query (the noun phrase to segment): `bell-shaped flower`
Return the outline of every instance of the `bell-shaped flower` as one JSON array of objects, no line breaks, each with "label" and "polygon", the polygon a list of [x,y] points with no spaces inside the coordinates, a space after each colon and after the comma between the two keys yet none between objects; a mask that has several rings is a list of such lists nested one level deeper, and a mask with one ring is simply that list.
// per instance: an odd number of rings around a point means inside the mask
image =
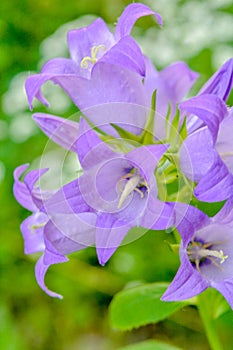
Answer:
[{"label": "bell-shaped flower", "polygon": [[226,299],[233,309],[233,272],[232,268],[233,260],[233,228],[232,224],[225,224],[221,222],[217,222],[214,218],[211,219],[194,207],[189,206],[185,214],[179,222],[177,229],[181,235],[182,241],[180,247],[180,255],[181,265],[174,279],[164,294],[161,300],[168,301],[176,301],[188,299],[197,295],[209,287],[217,289]]},{"label": "bell-shaped flower", "polygon": [[232,141],[231,130],[233,126],[233,118],[232,109],[228,110],[223,100],[213,94],[203,94],[184,102],[180,105],[180,109],[189,113],[196,115],[206,125],[191,133],[185,140],[180,150],[180,166],[185,175],[197,183],[194,193],[199,200],[210,202],[215,202],[224,200],[232,196],[233,190],[233,184]]},{"label": "bell-shaped flower", "polygon": [[53,292],[48,289],[44,282],[45,275],[48,269],[52,264],[56,264],[68,261],[65,255],[86,248],[87,246],[94,245],[94,226],[96,219],[95,215],[87,213],[69,215],[65,210],[58,213],[46,213],[43,209],[47,200],[51,199],[55,195],[53,191],[43,191],[39,186],[35,186],[40,178],[48,169],[38,170],[33,170],[27,173],[24,178],[24,182],[19,180],[20,176],[26,171],[29,165],[24,165],[17,168],[14,173],[14,196],[21,205],[33,213],[33,214],[23,221],[20,227],[23,235],[24,240],[25,254],[30,254],[38,252],[43,252],[36,265],[35,270],[36,279],[40,287],[48,294],[53,297],[61,298],[61,295]]},{"label": "bell-shaped flower", "polygon": [[[172,212],[173,210],[173,204],[164,203],[157,199],[157,187],[154,172],[158,162],[168,146],[162,144],[158,145],[144,146],[136,148],[126,153],[113,151],[111,147],[104,143],[90,127],[84,119],[80,119],[79,132],[77,143],[77,151],[79,159],[83,169],[83,175],[74,181],[66,185],[54,196],[46,202],[44,211],[57,213],[61,210],[67,213],[72,213],[88,212],[96,215],[95,232],[95,243],[99,260],[102,265],[108,260],[120,244],[130,229],[135,226],[140,226],[146,229],[165,229],[173,224]],[[128,147],[122,141],[120,146],[124,149]]]},{"label": "bell-shaped flower", "polygon": [[[128,6],[119,18],[114,36],[109,30],[103,20],[99,18],[86,27],[75,30],[71,30],[68,34],[68,43],[71,59],[57,58],[48,61],[44,66],[40,74],[29,76],[26,82],[26,91],[31,108],[34,96],[43,103],[47,103],[41,92],[40,88],[47,80],[51,80],[55,83],[60,85],[77,105],[81,109],[89,107],[86,100],[93,98],[93,90],[98,82],[104,87],[100,79],[104,79],[105,85],[108,79],[111,84],[117,69],[123,70],[122,75],[122,80],[127,82],[124,71],[126,69],[131,71],[130,80],[135,73],[142,77],[145,75],[145,65],[143,55],[139,47],[130,34],[135,22],[140,18],[144,16],[153,15],[160,26],[162,24],[162,20],[160,16],[144,4],[134,3]],[[103,103],[103,95],[107,92],[111,96],[110,90],[114,94],[114,90],[110,85],[103,90],[99,84],[100,93],[98,97],[102,97],[98,104]],[[81,91],[83,96],[86,91],[86,99],[79,97]],[[112,95],[112,100],[107,102],[115,102]],[[97,101],[93,100],[92,106]],[[107,70],[102,72],[105,66]]]}]

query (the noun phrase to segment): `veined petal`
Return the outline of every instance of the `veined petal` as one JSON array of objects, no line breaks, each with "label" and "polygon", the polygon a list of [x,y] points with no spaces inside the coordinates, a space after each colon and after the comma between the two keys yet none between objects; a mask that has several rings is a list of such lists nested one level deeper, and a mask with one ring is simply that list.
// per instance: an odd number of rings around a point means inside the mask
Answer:
[{"label": "veined petal", "polygon": [[98,136],[96,132],[91,128],[83,117],[80,121],[78,136],[76,145],[77,147],[77,151],[80,163],[85,170],[89,169],[94,166],[107,160],[115,158],[118,155],[110,149]]},{"label": "veined petal", "polygon": [[64,186],[52,196],[48,200],[44,201],[42,211],[46,213],[50,216],[53,214],[71,214],[75,213],[88,212],[90,211],[90,207],[84,202],[82,194],[80,190],[78,180],[74,180]]},{"label": "veined petal", "polygon": [[96,226],[96,248],[99,261],[100,264],[103,265],[107,262],[112,255],[120,245],[123,239],[129,230],[130,230],[131,226],[124,223],[117,219],[114,215],[110,214],[103,214],[98,215]]},{"label": "veined petal", "polygon": [[162,230],[167,229],[173,226],[175,221],[174,210],[173,211],[174,204],[172,203],[166,203],[161,201],[157,199],[156,193],[157,192],[153,191],[149,193],[149,194],[146,207],[142,217],[141,220],[140,226],[144,227],[148,229],[157,230]]},{"label": "veined petal", "polygon": [[[220,122],[222,121],[227,114],[227,108],[225,104],[218,96],[209,94],[204,94],[195,97],[183,102],[178,107],[183,111],[190,113],[196,116],[202,120],[206,124],[210,131],[215,143],[217,136]],[[191,114],[190,118],[194,117]]]},{"label": "veined petal", "polygon": [[[171,104],[171,114],[174,115],[176,108],[176,104],[181,102],[187,94],[199,75],[190,69],[184,62],[177,62],[168,66],[160,72],[157,73],[157,78],[154,79],[153,86],[153,91],[157,89],[156,102],[156,110],[165,118],[168,109],[168,105]],[[148,77],[149,81],[152,78]]]},{"label": "veined petal", "polygon": [[170,285],[162,297],[162,300],[167,301],[175,301],[188,299],[200,293],[206,289],[210,285],[206,280],[205,281],[199,272],[194,269],[188,259],[187,255],[184,253],[181,259],[182,259],[181,265],[175,277]]},{"label": "veined petal", "polygon": [[94,246],[95,242],[95,231],[96,215],[92,213],[82,213],[78,214],[52,214],[48,223],[45,228],[45,234],[46,240],[50,242],[57,252],[61,254],[69,254],[75,251],[78,251],[89,246]]},{"label": "veined petal", "polygon": [[231,90],[233,82],[233,57],[223,64],[223,65],[207,82],[202,88],[199,93],[200,94],[214,94],[216,95],[225,101],[226,101],[229,94]]},{"label": "veined petal", "polygon": [[183,172],[187,177],[195,182],[200,181],[205,174],[206,174],[213,164],[215,159],[216,152],[213,141],[212,137],[207,127],[202,127],[202,128],[189,135],[184,141],[181,147],[180,152],[180,165]]},{"label": "veined petal", "polygon": [[18,202],[25,208],[33,212],[38,210],[38,209],[34,202],[32,198],[32,196],[28,188],[24,183],[19,180],[19,177],[26,171],[29,166],[29,164],[25,164],[20,166],[15,169],[14,174],[14,184],[13,189],[14,195]]},{"label": "veined petal", "polygon": [[148,7],[146,5],[138,3],[133,3],[129,5],[128,5],[123,12],[118,21],[115,32],[115,36],[116,40],[120,40],[123,37],[129,35],[135,23],[139,18],[150,15],[153,15],[160,26],[162,25],[162,20],[161,16],[157,13],[156,13]]},{"label": "veined petal", "polygon": [[233,279],[228,279],[230,280],[225,280],[221,282],[215,283],[217,282],[211,283],[211,286],[218,290],[225,298],[230,305],[233,310]]},{"label": "veined petal", "polygon": [[36,212],[23,221],[20,227],[24,240],[24,250],[25,254],[29,254],[37,252],[44,251],[45,246],[44,241],[44,228],[48,220],[48,218],[46,214],[38,212]]},{"label": "veined petal", "polygon": [[199,182],[194,191],[195,196],[201,201],[214,202],[221,201],[231,197],[233,192],[233,175],[229,171],[219,156],[216,151],[214,163],[206,174]]},{"label": "veined petal", "polygon": [[57,77],[61,76],[65,76],[76,75],[79,73],[79,69],[75,62],[70,59],[57,58],[49,61],[44,65],[40,74],[35,74],[28,77],[25,83],[25,88],[28,99],[29,104],[31,109],[33,108],[32,103],[35,96],[41,103],[48,105],[47,101],[42,94],[40,89],[43,84],[48,80],[52,80]]},{"label": "veined petal", "polygon": [[[45,284],[44,280],[46,273],[48,269],[51,265],[66,262],[69,260],[66,257],[56,253],[53,251],[46,250],[45,255],[40,257],[36,264],[35,271],[36,278],[37,282],[41,289],[45,291],[49,296],[54,297],[61,299],[63,298],[61,295],[54,292],[48,289],[48,288]],[[44,261],[46,255],[46,264]]]},{"label": "veined petal", "polygon": [[137,148],[130,152],[125,155],[125,158],[131,162],[136,168],[140,169],[141,173],[142,176],[146,177],[147,182],[149,183],[150,179],[153,175],[158,162],[163,154],[165,153],[169,146],[170,145],[165,145],[161,144],[159,145],[154,145],[144,146]]},{"label": "veined petal", "polygon": [[37,113],[33,115],[33,118],[38,125],[45,134],[56,143],[61,146],[70,151],[76,152],[76,144],[78,132],[78,128],[79,124],[77,122],[52,115],[41,113]]},{"label": "veined petal", "polygon": [[110,64],[121,66],[130,70],[134,71],[142,76],[146,75],[145,74],[145,64],[143,55],[138,45],[134,39],[129,36],[126,36],[121,39],[109,50],[100,58],[99,62],[106,62]]},{"label": "veined petal", "polygon": [[93,46],[104,45],[107,51],[115,42],[113,34],[110,32],[105,22],[101,18],[97,18],[93,23],[86,27],[74,30],[70,30],[68,33],[68,44],[71,57],[79,66],[81,61],[85,56],[91,56],[91,49]]}]

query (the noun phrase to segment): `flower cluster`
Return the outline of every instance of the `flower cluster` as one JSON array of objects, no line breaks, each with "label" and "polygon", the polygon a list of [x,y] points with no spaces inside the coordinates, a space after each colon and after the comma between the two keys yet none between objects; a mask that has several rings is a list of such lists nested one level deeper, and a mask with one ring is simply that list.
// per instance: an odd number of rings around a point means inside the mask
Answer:
[{"label": "flower cluster", "polygon": [[[140,17],[152,15],[160,27],[162,23],[160,15],[141,3],[133,3],[126,8],[118,20],[114,35],[110,32],[102,19],[97,19],[89,26],[68,32],[69,58],[55,58],[46,63],[39,74],[29,76],[26,81],[26,91],[30,107],[34,98],[48,105],[40,87],[49,80],[58,85],[68,94],[83,115],[78,122],[43,113],[34,114],[34,120],[48,137],[64,148],[76,153],[82,168],[81,176],[55,190],[43,190],[40,185],[40,178],[48,169],[31,170],[20,180],[21,175],[27,170],[27,165],[20,166],[15,171],[14,194],[19,203],[33,213],[21,226],[25,244],[25,253],[44,252],[36,265],[36,278],[41,288],[51,296],[62,297],[47,288],[44,282],[46,272],[50,265],[68,261],[65,255],[95,245],[100,264],[104,265],[124,240],[130,230],[139,226],[146,230],[177,230],[180,235],[180,255],[181,265],[173,281],[163,296],[163,300],[182,300],[197,295],[209,286],[214,287],[222,293],[233,309],[233,143],[230,129],[233,125],[233,111],[225,104],[233,83],[233,59],[228,60],[212,77],[194,98],[184,99],[198,76],[183,62],[173,63],[161,71],[157,71],[148,57],[144,56],[136,41],[130,35],[133,26]],[[211,218],[198,207],[200,201],[213,203],[223,201],[221,209]]]}]

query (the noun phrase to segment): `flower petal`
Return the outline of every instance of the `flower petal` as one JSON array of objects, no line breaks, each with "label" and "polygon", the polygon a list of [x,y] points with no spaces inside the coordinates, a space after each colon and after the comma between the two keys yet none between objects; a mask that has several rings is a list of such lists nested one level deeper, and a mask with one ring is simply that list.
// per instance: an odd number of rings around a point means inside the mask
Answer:
[{"label": "flower petal", "polygon": [[109,30],[105,22],[101,18],[97,18],[93,23],[86,27],[74,30],[70,30],[68,33],[68,44],[71,57],[79,66],[81,61],[85,56],[91,56],[91,49],[93,46],[104,45],[107,51],[115,42],[113,35]]},{"label": "flower petal", "polygon": [[85,170],[89,169],[100,163],[101,163],[109,159],[113,159],[118,155],[110,149],[98,136],[96,132],[92,129],[83,117],[80,121],[77,143],[76,142],[78,156],[80,163]]},{"label": "flower petal", "polygon": [[86,212],[90,212],[90,207],[84,202],[82,194],[80,190],[78,180],[74,180],[64,186],[52,196],[48,200],[44,201],[42,211],[46,213],[50,216],[55,213],[65,214],[69,214]]},{"label": "flower petal", "polygon": [[163,295],[161,299],[165,301],[176,301],[188,299],[200,293],[206,289],[210,284],[205,280],[203,278],[200,273],[193,268],[188,259],[186,254],[183,254],[181,265],[175,277],[170,285],[166,291]]},{"label": "flower petal", "polygon": [[14,174],[14,184],[13,189],[14,195],[17,200],[22,206],[30,211],[37,211],[38,209],[33,200],[30,192],[26,184],[20,181],[19,178],[26,170],[29,166],[29,164],[25,164],[20,166],[15,169]]},{"label": "flower petal", "polygon": [[32,103],[35,96],[41,103],[48,105],[47,100],[43,96],[40,90],[41,86],[48,80],[52,80],[56,83],[53,79],[59,76],[66,76],[68,77],[74,75],[78,75],[80,70],[76,63],[70,59],[56,58],[47,62],[43,67],[40,74],[35,74],[28,77],[25,83],[25,88],[28,99],[29,104],[31,109],[33,108]]},{"label": "flower petal", "polygon": [[44,243],[44,226],[45,226],[48,219],[47,215],[43,213],[37,212],[25,219],[20,226],[21,231],[23,235],[24,241],[24,250],[25,254],[29,254],[37,252],[44,251],[45,246]]},{"label": "flower petal", "polygon": [[146,63],[147,61],[146,68],[147,68],[145,80],[145,87],[151,97],[154,90],[158,91],[157,92],[156,97],[156,111],[165,117],[168,109],[169,103],[171,107],[171,115],[173,116],[176,110],[176,104],[182,101],[189,91],[193,84],[197,80],[198,74],[190,69],[184,62],[177,62],[170,65],[166,67],[166,68],[159,72],[156,71],[150,61],[147,58]]},{"label": "flower petal", "polygon": [[[227,114],[227,108],[225,104],[218,96],[209,94],[204,94],[195,97],[183,102],[178,107],[183,111],[194,114],[190,116],[189,116],[191,120],[190,128],[192,125],[192,119],[193,115],[197,116],[199,118],[206,124],[210,131],[215,143],[217,136],[220,122],[222,121]],[[189,127],[189,134],[191,131]],[[194,130],[192,127],[192,133]]]},{"label": "flower petal", "polygon": [[91,213],[81,213],[79,214],[56,214],[52,215],[48,223],[45,228],[45,234],[46,240],[50,242],[57,252],[61,254],[69,254],[75,251],[78,251],[89,246],[94,246],[95,242],[95,229],[96,215]]},{"label": "flower petal", "polygon": [[180,152],[180,165],[183,172],[187,177],[195,182],[200,181],[205,174],[206,174],[213,164],[215,159],[216,151],[214,148],[213,140],[209,131],[206,126],[202,128],[189,135],[184,141],[181,147]]},{"label": "flower petal", "polygon": [[221,282],[216,283],[211,283],[211,286],[218,290],[225,298],[230,305],[233,310],[233,279],[229,279]]},{"label": "flower petal", "polygon": [[161,145],[154,145],[144,146],[137,148],[130,152],[125,155],[125,159],[129,160],[136,168],[140,170],[141,174],[147,181],[149,183],[151,178],[154,174],[154,171],[156,167],[158,162],[163,154],[165,153],[169,146],[170,145],[159,144]]},{"label": "flower petal", "polygon": [[36,264],[35,271],[36,278],[37,282],[41,289],[45,291],[49,296],[54,297],[61,299],[63,298],[61,295],[54,292],[48,289],[48,288],[45,284],[44,280],[46,273],[48,269],[51,265],[66,262],[69,260],[66,257],[56,253],[48,251],[46,251],[46,259],[47,261],[45,265],[44,260],[45,256],[41,256],[37,262]]},{"label": "flower petal", "polygon": [[215,157],[213,164],[209,170],[206,174],[199,182],[194,191],[195,196],[202,201],[212,202],[216,202],[224,200],[232,196],[233,190],[233,176],[228,170],[226,166],[216,152]]},{"label": "flower petal", "polygon": [[38,125],[45,134],[56,143],[61,146],[70,151],[76,152],[76,144],[78,132],[78,128],[79,124],[77,122],[52,115],[41,113],[37,113],[33,115],[33,118]]},{"label": "flower petal", "polygon": [[162,25],[162,20],[161,16],[157,13],[156,13],[148,7],[146,5],[138,3],[134,3],[129,5],[128,5],[123,12],[118,21],[115,32],[115,36],[116,40],[120,40],[123,37],[129,35],[135,23],[139,18],[150,15],[153,15],[160,26]]},{"label": "flower petal", "polygon": [[216,95],[225,101],[226,101],[229,94],[231,90],[233,82],[233,57],[223,64],[223,65],[207,82],[202,88],[199,93],[200,94],[214,94]]},{"label": "flower petal", "polygon": [[138,45],[134,39],[129,36],[126,36],[121,39],[109,50],[103,55],[99,62],[105,62],[125,68],[129,69],[143,76],[145,75],[145,64],[143,55]]},{"label": "flower petal", "polygon": [[123,239],[129,230],[130,230],[131,226],[124,223],[117,219],[114,215],[110,214],[105,214],[103,213],[98,215],[96,226],[96,248],[99,261],[100,264],[103,265],[106,263],[115,251],[120,245]]}]

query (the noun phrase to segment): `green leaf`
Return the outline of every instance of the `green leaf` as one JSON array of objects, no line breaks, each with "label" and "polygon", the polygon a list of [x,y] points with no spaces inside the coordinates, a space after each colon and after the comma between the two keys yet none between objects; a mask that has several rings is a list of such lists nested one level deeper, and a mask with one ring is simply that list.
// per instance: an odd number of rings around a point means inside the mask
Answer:
[{"label": "green leaf", "polygon": [[134,288],[123,290],[114,297],[110,305],[110,321],[112,326],[120,330],[129,330],[151,323],[156,323],[165,319],[186,304],[185,302],[166,302],[159,300],[169,285],[166,283],[154,283],[136,287]]},{"label": "green leaf", "polygon": [[119,348],[118,350],[180,350],[182,349],[175,346],[158,341],[151,340],[147,340],[149,341],[146,341],[134,344],[124,347]]}]

